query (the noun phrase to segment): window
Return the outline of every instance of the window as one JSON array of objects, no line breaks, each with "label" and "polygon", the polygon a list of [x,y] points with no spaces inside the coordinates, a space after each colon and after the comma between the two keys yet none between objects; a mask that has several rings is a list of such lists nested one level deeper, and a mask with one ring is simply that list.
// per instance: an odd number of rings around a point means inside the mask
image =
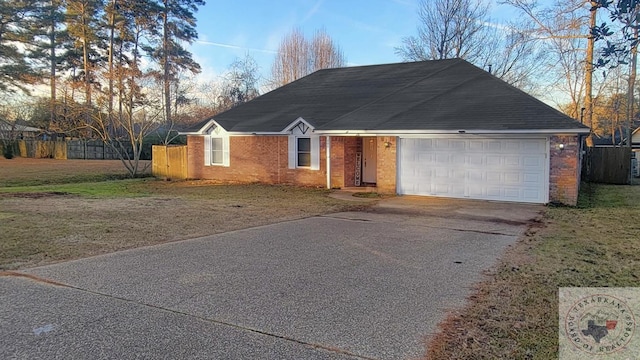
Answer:
[{"label": "window", "polygon": [[311,167],[311,138],[297,138],[297,167]]},{"label": "window", "polygon": [[222,165],[224,157],[223,156],[223,138],[217,137],[212,137],[211,140],[211,163],[213,164],[217,164]]},{"label": "window", "polygon": [[308,170],[320,170],[320,136],[308,135],[310,136],[300,136],[296,134],[288,136],[288,169],[294,169],[298,168]]},{"label": "window", "polygon": [[226,167],[230,166],[229,147],[229,137],[223,134],[220,136],[212,136],[206,135],[204,138],[204,166],[222,166]]}]

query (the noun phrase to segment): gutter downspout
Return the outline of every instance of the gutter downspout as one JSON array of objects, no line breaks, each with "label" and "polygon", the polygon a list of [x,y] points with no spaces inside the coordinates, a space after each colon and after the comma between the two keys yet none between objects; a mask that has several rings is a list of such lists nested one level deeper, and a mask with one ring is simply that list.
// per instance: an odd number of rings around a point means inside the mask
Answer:
[{"label": "gutter downspout", "polygon": [[327,135],[326,138],[326,166],[327,170],[326,171],[327,177],[326,181],[327,185],[327,189],[331,189],[331,141],[331,137]]}]

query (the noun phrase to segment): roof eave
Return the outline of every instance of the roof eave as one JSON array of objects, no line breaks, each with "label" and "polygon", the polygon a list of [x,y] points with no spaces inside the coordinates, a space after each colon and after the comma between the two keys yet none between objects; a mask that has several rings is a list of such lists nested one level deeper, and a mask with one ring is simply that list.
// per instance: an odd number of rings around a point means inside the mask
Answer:
[{"label": "roof eave", "polygon": [[446,134],[550,134],[589,134],[591,130],[584,128],[576,128],[574,129],[544,129],[522,130],[480,130],[476,129],[470,130],[465,129],[447,130],[370,130],[315,130],[314,134],[325,135],[359,135],[363,134],[380,135],[415,135]]},{"label": "roof eave", "polygon": [[226,131],[222,126],[213,119],[211,119],[205,123],[199,130],[195,131],[180,131],[179,130],[178,135],[204,135],[209,127],[211,127],[211,125],[215,125],[225,130]]}]

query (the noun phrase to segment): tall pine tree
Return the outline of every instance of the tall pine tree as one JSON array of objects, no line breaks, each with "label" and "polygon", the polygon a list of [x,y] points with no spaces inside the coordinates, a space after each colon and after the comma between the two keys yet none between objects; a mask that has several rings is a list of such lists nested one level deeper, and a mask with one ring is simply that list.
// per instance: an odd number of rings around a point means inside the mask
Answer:
[{"label": "tall pine tree", "polygon": [[64,25],[64,9],[62,0],[42,0],[35,2],[36,8],[34,10],[32,28],[35,36],[32,51],[29,55],[35,61],[43,65],[40,71],[44,78],[48,78],[50,91],[49,108],[49,126],[53,125],[56,121],[57,113],[57,82],[58,72],[64,60],[70,55],[65,52],[69,46],[70,41]]},{"label": "tall pine tree", "polygon": [[27,59],[25,51],[22,51],[17,44],[22,44],[26,46],[31,42],[33,35],[30,26],[32,21],[31,17],[35,8],[33,1],[25,0],[0,0],[0,91],[7,92],[14,92],[18,89],[28,92],[25,85],[36,83],[38,79],[35,73]]},{"label": "tall pine tree", "polygon": [[160,38],[160,45],[153,53],[153,57],[158,63],[160,67],[157,80],[162,84],[163,91],[165,120],[169,127],[173,125],[171,109],[172,95],[172,84],[177,81],[178,72],[185,70],[195,74],[200,72],[200,65],[193,60],[191,53],[185,49],[182,43],[191,43],[197,39],[196,22],[195,13],[199,6],[205,5],[205,0],[159,0],[161,21]]}]

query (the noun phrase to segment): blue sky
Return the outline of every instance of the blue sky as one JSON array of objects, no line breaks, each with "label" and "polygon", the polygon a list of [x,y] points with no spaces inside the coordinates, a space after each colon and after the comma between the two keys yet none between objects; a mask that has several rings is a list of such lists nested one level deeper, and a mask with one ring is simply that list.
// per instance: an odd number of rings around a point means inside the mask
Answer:
[{"label": "blue sky", "polygon": [[[257,61],[263,76],[268,76],[278,46],[283,37],[294,28],[298,28],[310,37],[316,30],[324,28],[343,50],[349,66],[398,62],[402,61],[394,52],[394,48],[400,45],[402,37],[416,34],[417,16],[417,0],[266,0],[223,1],[207,0],[207,4],[197,12],[199,40],[190,47],[195,59],[200,63],[203,71],[199,77],[201,81],[211,80],[222,73],[236,57],[243,57],[247,52]],[[498,20],[507,18],[512,13],[508,7],[503,5],[496,5],[495,0],[492,9],[492,19]]]}]

